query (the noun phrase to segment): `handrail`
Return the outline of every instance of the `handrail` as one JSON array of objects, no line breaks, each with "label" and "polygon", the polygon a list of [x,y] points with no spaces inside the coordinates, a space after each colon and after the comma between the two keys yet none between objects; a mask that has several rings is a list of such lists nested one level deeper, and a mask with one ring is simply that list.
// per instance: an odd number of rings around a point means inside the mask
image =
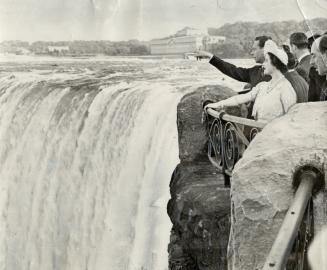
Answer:
[{"label": "handrail", "polygon": [[289,208],[268,256],[263,268],[263,270],[284,270],[291,252],[293,245],[299,231],[301,223],[315,187],[321,188],[322,182],[323,180],[317,172],[312,170],[304,170],[299,177],[299,185],[296,191],[293,202]]},{"label": "handrail", "polygon": [[[230,115],[222,111],[217,111],[211,108],[209,108],[206,113],[214,119],[208,119],[209,140],[208,145],[208,157],[212,164],[220,170],[227,176],[231,176],[233,167],[242,155],[245,149],[254,137],[267,123],[262,121],[257,121],[241,117]],[[252,127],[252,130],[246,129],[247,133],[243,131],[243,126]]]},{"label": "handrail", "polygon": [[209,115],[210,115],[216,118],[220,118],[223,120],[233,122],[235,123],[244,125],[258,128],[262,129],[267,123],[268,122],[254,120],[241,117],[239,117],[227,114],[223,112],[219,112],[213,109],[209,108],[207,111]]}]

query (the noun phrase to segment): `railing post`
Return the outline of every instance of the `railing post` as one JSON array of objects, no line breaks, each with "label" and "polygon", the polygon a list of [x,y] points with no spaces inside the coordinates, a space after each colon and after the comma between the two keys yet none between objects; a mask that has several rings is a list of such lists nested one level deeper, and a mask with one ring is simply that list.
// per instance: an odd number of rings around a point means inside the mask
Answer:
[{"label": "railing post", "polygon": [[293,245],[295,239],[297,235],[306,209],[309,201],[312,195],[313,190],[316,185],[321,185],[320,180],[316,172],[312,170],[308,170],[302,172],[299,176],[299,185],[296,191],[293,202],[289,208],[276,238],[270,252],[264,265],[263,270],[284,270]]}]

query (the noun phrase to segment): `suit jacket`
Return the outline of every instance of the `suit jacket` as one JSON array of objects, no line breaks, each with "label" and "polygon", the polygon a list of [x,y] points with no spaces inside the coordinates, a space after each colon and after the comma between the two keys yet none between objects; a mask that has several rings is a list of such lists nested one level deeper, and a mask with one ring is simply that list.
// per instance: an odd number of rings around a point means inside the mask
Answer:
[{"label": "suit jacket", "polygon": [[301,103],[309,101],[308,100],[308,88],[309,88],[308,84],[303,77],[299,75],[297,71],[293,70],[294,71],[289,71],[284,74],[285,78],[290,82],[293,88],[296,93],[297,97],[297,103]]},{"label": "suit jacket", "polygon": [[312,55],[308,55],[304,57],[303,57],[296,67],[295,69],[299,74],[300,75],[309,83],[309,74],[311,66],[310,63]]},{"label": "suit jacket", "polygon": [[272,78],[268,75],[264,75],[263,71],[263,67],[261,65],[257,65],[250,68],[237,67],[234,65],[224,61],[218,57],[214,56],[210,59],[209,63],[226,75],[238,81],[250,83],[252,87],[256,86],[259,83],[263,81],[268,81]]},{"label": "suit jacket", "polygon": [[309,84],[308,101],[311,102],[318,101],[320,100],[321,90],[323,84],[326,80],[326,76],[323,76],[319,75],[317,70],[313,67],[311,67],[309,74],[310,81]]}]

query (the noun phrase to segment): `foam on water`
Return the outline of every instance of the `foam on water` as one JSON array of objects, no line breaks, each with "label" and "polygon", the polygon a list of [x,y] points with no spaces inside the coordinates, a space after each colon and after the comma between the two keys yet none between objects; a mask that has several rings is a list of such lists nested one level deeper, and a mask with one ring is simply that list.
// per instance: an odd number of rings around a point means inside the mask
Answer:
[{"label": "foam on water", "polygon": [[[138,64],[132,63],[105,63],[105,70],[97,70],[97,63],[64,64],[57,66],[26,64],[26,70],[17,71],[10,65],[11,71],[0,74],[0,214],[0,269],[14,270],[19,269],[75,270],[85,269],[138,270],[142,269],[163,270],[168,268],[167,248],[171,225],[165,209],[169,198],[169,183],[171,174],[178,161],[178,151],[176,117],[177,104],[186,91],[191,91],[202,85],[215,84],[219,81],[229,84],[205,63],[168,60]],[[241,85],[233,82],[234,87]],[[2,63],[1,69],[6,70]]]}]

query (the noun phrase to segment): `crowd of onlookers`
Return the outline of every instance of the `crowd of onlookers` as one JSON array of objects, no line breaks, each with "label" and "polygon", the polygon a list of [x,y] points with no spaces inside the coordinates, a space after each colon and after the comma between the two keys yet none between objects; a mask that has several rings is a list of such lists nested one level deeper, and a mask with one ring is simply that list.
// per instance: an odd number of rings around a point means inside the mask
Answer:
[{"label": "crowd of onlookers", "polygon": [[[206,104],[205,110],[209,108],[216,109],[222,109],[227,106],[233,106],[252,101],[249,116],[257,120],[269,121],[286,113],[290,107],[296,103],[322,101],[327,103],[327,32],[323,35],[310,31],[307,33],[297,32],[290,35],[288,44],[284,44],[280,47],[267,36],[262,36],[256,37],[253,46],[252,54],[257,64],[250,68],[237,67],[208,52],[201,51],[199,53],[210,58],[210,63],[223,73],[239,81],[246,82],[246,89],[239,94],[227,99],[214,103]],[[308,259],[312,270],[327,270],[327,225],[314,239],[309,248],[308,255]]]},{"label": "crowd of onlookers", "polygon": [[320,101],[327,101],[327,35],[316,32],[308,31],[307,33],[299,32],[292,33],[289,38],[289,41],[279,46],[267,36],[259,36],[255,38],[251,54],[257,64],[249,68],[238,67],[208,52],[200,51],[199,54],[210,58],[209,63],[226,75],[239,81],[247,83],[245,89],[238,95],[228,99],[206,105],[205,109],[211,108],[216,109],[222,109],[228,106],[233,106],[245,103],[251,104],[249,117],[259,120],[269,121],[286,113],[290,107],[296,103]]}]

